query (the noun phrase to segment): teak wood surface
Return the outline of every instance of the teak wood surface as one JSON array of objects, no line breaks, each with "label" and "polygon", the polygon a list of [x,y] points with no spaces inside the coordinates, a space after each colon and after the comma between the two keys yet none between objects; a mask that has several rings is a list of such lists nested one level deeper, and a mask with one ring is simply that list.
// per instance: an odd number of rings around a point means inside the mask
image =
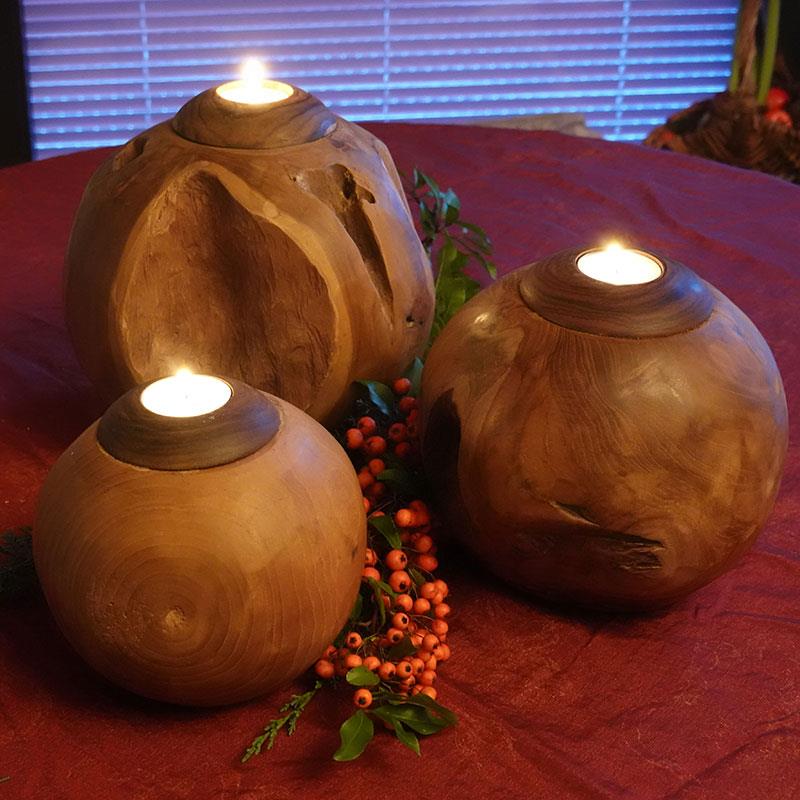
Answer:
[{"label": "teak wood surface", "polygon": [[433,346],[424,370],[422,400],[426,467],[436,486],[450,529],[493,571],[513,584],[552,599],[594,607],[635,610],[665,605],[701,586],[730,567],[753,542],[774,503],[787,445],[787,409],[781,379],[768,345],[744,313],[687,268],[663,258],[665,276],[646,285],[616,288],[579,274],[575,263],[582,250],[571,250],[516,271],[479,294],[452,319]]},{"label": "teak wood surface", "polygon": [[413,226],[398,174],[386,147],[364,129],[335,116],[313,97],[299,91],[283,103],[253,107],[224,101],[211,90],[192,99],[174,118],[136,136],[101,166],[89,182],[74,224],[68,251],[65,278],[67,323],[82,367],[109,401],[139,384],[188,367],[194,371],[230,376],[284,398],[323,421],[333,423],[346,407],[354,379],[389,379],[402,371],[425,344],[432,320],[433,288],[429,263]]},{"label": "teak wood surface", "polygon": [[280,428],[265,445],[252,454],[221,466],[187,471],[142,468],[113,458],[97,441],[97,422],[81,435],[54,465],[41,492],[35,525],[34,551],[37,573],[52,613],[69,642],[90,665],[114,682],[146,697],[187,705],[207,706],[239,702],[268,692],[304,672],[343,626],[358,588],[366,539],[366,524],[359,484],[346,453],[323,427],[291,405],[272,396],[270,402],[280,415]]}]

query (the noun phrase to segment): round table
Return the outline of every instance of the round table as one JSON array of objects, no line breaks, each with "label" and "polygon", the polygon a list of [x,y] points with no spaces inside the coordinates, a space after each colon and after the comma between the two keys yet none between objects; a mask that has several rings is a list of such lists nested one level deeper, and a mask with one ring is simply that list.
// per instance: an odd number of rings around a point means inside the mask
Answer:
[{"label": "round table", "polygon": [[[37,593],[0,605],[0,778],[0,799],[131,799],[429,797],[580,799],[795,798],[800,790],[800,544],[793,515],[800,506],[800,454],[793,434],[782,487],[774,512],[752,551],[729,573],[663,613],[632,617],[570,612],[544,606],[501,585],[456,551],[443,552],[441,574],[452,586],[451,659],[442,671],[440,699],[460,715],[459,727],[425,740],[419,760],[389,736],[379,736],[357,763],[334,764],[339,724],[350,712],[348,692],[312,704],[291,740],[281,736],[274,750],[241,766],[237,759],[292,689],[239,707],[197,711],[146,702],[109,685],[85,667],[61,637]],[[501,273],[563,248],[595,244],[614,236],[681,260],[723,291],[753,319],[773,349],[784,378],[791,421],[800,417],[800,237],[800,188],[772,178],[674,154],[550,133],[466,127],[378,124],[368,127],[388,144],[402,173],[416,165],[459,194],[465,216],[490,232]],[[90,151],[0,171],[0,529],[32,523],[37,492],[48,469],[64,448],[104,409],[74,359],[63,322],[61,272],[71,221],[88,177],[109,151]]]}]

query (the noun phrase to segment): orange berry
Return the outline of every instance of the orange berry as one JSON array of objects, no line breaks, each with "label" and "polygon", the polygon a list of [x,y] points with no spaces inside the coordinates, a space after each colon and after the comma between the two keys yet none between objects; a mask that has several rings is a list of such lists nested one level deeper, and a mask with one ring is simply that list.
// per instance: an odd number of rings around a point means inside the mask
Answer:
[{"label": "orange berry", "polygon": [[373,435],[377,429],[377,423],[371,416],[362,416],[356,423],[358,429],[365,438]]},{"label": "orange berry", "polygon": [[364,509],[366,513],[369,513],[371,509],[371,501],[367,498],[362,498],[363,502]]},{"label": "orange berry", "polygon": [[418,677],[418,682],[424,686],[432,686],[436,678],[436,674],[434,671],[425,669]]},{"label": "orange berry", "polygon": [[434,572],[438,567],[438,560],[435,556],[425,553],[427,554],[421,554],[415,557],[415,563],[421,569],[427,572]]},{"label": "orange berry", "polygon": [[323,658],[327,659],[331,659],[335,656],[337,652],[337,648],[332,644],[325,649]]},{"label": "orange berry", "polygon": [[407,394],[410,390],[412,385],[410,379],[403,377],[396,379],[393,383],[392,387],[396,395],[403,395]]},{"label": "orange berry", "polygon": [[373,567],[365,567],[362,571],[362,579],[372,579],[377,581],[381,579],[380,573]]},{"label": "orange berry", "polygon": [[436,592],[431,599],[432,605],[436,606],[440,605],[443,601],[444,597],[441,592]]},{"label": "orange berry", "polygon": [[364,437],[361,431],[356,428],[351,428],[347,430],[345,435],[347,448],[353,450],[359,449],[364,443]]},{"label": "orange berry", "polygon": [[374,476],[368,471],[363,470],[358,473],[358,479],[362,492],[370,487],[375,481]]},{"label": "orange berry", "polygon": [[408,414],[406,420],[409,424],[418,420],[419,412],[418,408],[413,408]]},{"label": "orange berry", "polygon": [[401,570],[405,568],[408,562],[408,557],[404,551],[397,549],[393,549],[387,553],[384,560],[388,568],[392,570]]},{"label": "orange berry", "polygon": [[381,600],[385,608],[388,610],[391,608],[392,603],[391,602],[391,598],[385,593],[381,595]]},{"label": "orange berry", "polygon": [[401,398],[398,404],[398,409],[403,415],[407,415],[418,407],[418,403],[416,398],[409,396]]},{"label": "orange berry", "polygon": [[429,581],[422,584],[419,588],[418,595],[425,599],[431,600],[437,592],[437,588],[434,583]]},{"label": "orange berry", "polygon": [[450,656],[450,647],[446,644],[442,644],[438,653],[436,657],[441,662],[448,660]]},{"label": "orange berry", "polygon": [[392,441],[398,443],[405,441],[407,438],[407,426],[398,422],[391,425],[387,433],[387,437]]},{"label": "orange berry", "polygon": [[398,527],[403,528],[413,527],[414,522],[414,513],[410,510],[406,508],[400,508],[395,514],[395,522]]},{"label": "orange berry", "polygon": [[403,570],[395,570],[391,575],[388,582],[393,591],[400,593],[406,593],[412,584],[411,578],[407,572]]},{"label": "orange berry", "polygon": [[415,421],[409,421],[406,427],[408,439],[415,439],[419,437],[419,432],[418,423]]},{"label": "orange berry", "polygon": [[437,591],[442,593],[443,597],[446,598],[449,593],[449,588],[447,584],[444,580],[438,579],[434,581]]},{"label": "orange berry", "polygon": [[332,678],[335,672],[335,668],[333,663],[326,659],[319,659],[315,665],[315,672],[317,676],[323,679],[328,679]]},{"label": "orange berry", "polygon": [[411,695],[414,696],[420,693],[424,687],[423,687],[419,685],[415,685],[412,689],[411,691]]},{"label": "orange berry", "polygon": [[395,455],[399,458],[403,460],[407,459],[411,456],[413,448],[409,442],[404,441],[396,444],[394,451]]},{"label": "orange berry", "polygon": [[386,484],[377,481],[367,488],[367,493],[370,498],[375,499],[379,499],[385,494],[386,490]]},{"label": "orange berry", "polygon": [[421,659],[416,657],[410,659],[410,663],[413,669],[415,675],[419,675],[424,671],[426,667],[426,663]]},{"label": "orange berry", "polygon": [[362,665],[363,661],[361,657],[356,654],[350,653],[344,657],[343,661],[343,665],[349,670]]},{"label": "orange berry", "polygon": [[407,594],[400,594],[395,597],[394,606],[406,612],[410,612],[413,608],[414,602],[413,598]]},{"label": "orange berry", "polygon": [[433,539],[429,536],[425,534],[418,536],[414,544],[416,550],[420,553],[424,554],[431,550],[434,544]]},{"label": "orange berry", "polygon": [[768,121],[783,125],[790,127],[792,126],[793,122],[792,118],[788,112],[783,109],[777,108],[766,112],[764,116]]},{"label": "orange berry", "polygon": [[369,455],[375,456],[379,456],[386,452],[387,446],[386,440],[380,436],[370,436],[364,444],[364,448]]},{"label": "orange berry", "polygon": [[362,708],[368,708],[372,703],[373,698],[371,692],[365,688],[357,689],[353,696],[353,700],[354,704]]},{"label": "orange berry", "polygon": [[440,639],[446,635],[449,629],[449,626],[447,622],[441,619],[435,619],[431,624],[431,630],[436,636],[440,637]]},{"label": "orange berry", "polygon": [[404,635],[403,630],[393,627],[392,627],[387,630],[386,634],[386,638],[390,644],[394,645],[398,643],[403,639]]},{"label": "orange berry", "polygon": [[419,633],[415,633],[411,635],[411,641],[415,648],[421,648],[423,639],[423,634]]},{"label": "orange berry", "polygon": [[395,675],[396,669],[395,665],[391,662],[385,661],[380,666],[378,669],[378,673],[380,678],[385,681],[389,680]]},{"label": "orange berry", "polygon": [[409,617],[403,612],[399,612],[394,614],[392,618],[392,627],[402,631],[406,630],[409,624]]},{"label": "orange berry", "polygon": [[432,699],[435,700],[437,696],[437,691],[434,687],[430,686],[424,686],[421,693],[426,695]]},{"label": "orange berry", "polygon": [[377,477],[381,472],[385,471],[386,467],[385,463],[382,459],[377,458],[369,460],[367,467],[369,471],[373,476]]},{"label": "orange berry", "polygon": [[436,656],[431,655],[430,658],[425,661],[424,665],[424,669],[434,671],[436,670],[438,664]]},{"label": "orange berry", "polygon": [[450,606],[443,602],[434,607],[434,616],[438,619],[443,619],[450,614],[451,610]]},{"label": "orange berry", "polygon": [[422,512],[429,512],[427,504],[423,501],[419,499],[415,499],[408,504],[411,509],[415,511]]},{"label": "orange berry", "polygon": [[375,551],[371,548],[367,548],[365,552],[364,562],[366,566],[374,566],[377,562],[377,555]]},{"label": "orange berry", "polygon": [[413,676],[414,671],[412,665],[407,661],[402,661],[397,664],[395,675],[403,680],[407,679]]},{"label": "orange berry", "polygon": [[345,642],[346,646],[352,650],[356,650],[362,645],[363,641],[361,635],[354,631],[352,631],[346,636]]},{"label": "orange berry", "polygon": [[406,678],[401,681],[401,685],[409,689],[416,683],[416,679],[413,675]]},{"label": "orange berry", "polygon": [[380,666],[381,662],[379,658],[375,656],[367,656],[363,661],[362,666],[369,670],[373,672],[377,670]]},{"label": "orange berry", "polygon": [[430,601],[424,598],[418,598],[414,601],[413,608],[413,613],[416,615],[423,615],[427,614],[430,610],[431,606]]},{"label": "orange berry", "polygon": [[437,636],[431,633],[424,635],[422,642],[422,647],[424,651],[434,652],[434,648],[439,644],[439,640]]}]

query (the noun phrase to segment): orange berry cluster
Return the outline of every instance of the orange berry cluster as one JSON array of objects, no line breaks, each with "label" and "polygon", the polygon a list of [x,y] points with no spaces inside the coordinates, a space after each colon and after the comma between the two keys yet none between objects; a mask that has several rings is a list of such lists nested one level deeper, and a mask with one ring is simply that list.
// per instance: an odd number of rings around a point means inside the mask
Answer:
[{"label": "orange berry cluster", "polygon": [[450,648],[447,643],[449,606],[445,601],[449,592],[447,584],[432,573],[438,568],[431,513],[424,500],[413,499],[408,502],[378,477],[395,463],[411,471],[419,463],[418,402],[410,395],[411,381],[401,377],[391,384],[395,400],[388,420],[380,425],[372,415],[361,416],[343,435],[357,471],[369,519],[374,521],[386,516],[393,523],[392,529],[401,547],[394,547],[371,525],[362,574],[361,600],[364,610],[338,645],[330,644],[314,669],[320,679],[344,678],[351,669],[362,667],[377,676],[374,687],[357,688],[352,700],[359,708],[368,708],[385,693],[408,696],[422,693],[435,700],[438,692],[434,686],[439,665],[450,657]]}]

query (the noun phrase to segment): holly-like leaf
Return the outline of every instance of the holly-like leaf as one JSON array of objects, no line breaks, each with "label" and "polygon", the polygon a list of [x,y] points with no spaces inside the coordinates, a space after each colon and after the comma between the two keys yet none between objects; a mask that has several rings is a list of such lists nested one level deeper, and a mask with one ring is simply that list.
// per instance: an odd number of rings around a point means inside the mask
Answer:
[{"label": "holly-like leaf", "polygon": [[395,705],[403,703],[420,706],[426,709],[428,713],[428,717],[431,721],[440,723],[442,728],[456,725],[458,720],[457,716],[451,711],[426,695],[420,693],[406,697],[401,695],[390,695],[386,698],[388,702]]},{"label": "holly-like leaf", "polygon": [[384,416],[391,417],[394,401],[394,396],[392,390],[386,385],[377,381],[359,380],[358,383],[366,388],[370,403],[378,409]]},{"label": "holly-like leaf", "polygon": [[348,620],[351,624],[355,622],[360,619],[363,608],[363,597],[359,591],[356,597],[355,601]]},{"label": "holly-like leaf", "polygon": [[429,718],[427,710],[419,706],[402,703],[397,705],[387,704],[374,709],[374,713],[382,719],[392,723],[396,721],[402,722],[410,728],[421,735],[433,735],[447,726],[438,721],[433,720]]},{"label": "holly-like leaf", "polygon": [[398,661],[406,657],[415,653],[417,649],[409,637],[407,635],[389,649],[387,655],[387,659],[391,661]]},{"label": "holly-like leaf", "polygon": [[424,363],[420,357],[416,357],[406,370],[403,376],[411,380],[411,387],[409,394],[414,397],[418,397],[420,392],[422,375]]},{"label": "holly-like leaf", "polygon": [[352,685],[360,687],[375,686],[380,682],[379,676],[362,665],[348,670],[346,677],[347,682]]},{"label": "holly-like leaf", "polygon": [[350,761],[359,757],[374,736],[374,726],[370,717],[362,710],[358,710],[340,726],[340,746],[333,757],[337,761]]},{"label": "holly-like leaf", "polygon": [[381,533],[388,543],[394,549],[400,549],[402,546],[400,535],[391,517],[386,516],[380,517],[369,517],[369,524],[380,533]]}]

